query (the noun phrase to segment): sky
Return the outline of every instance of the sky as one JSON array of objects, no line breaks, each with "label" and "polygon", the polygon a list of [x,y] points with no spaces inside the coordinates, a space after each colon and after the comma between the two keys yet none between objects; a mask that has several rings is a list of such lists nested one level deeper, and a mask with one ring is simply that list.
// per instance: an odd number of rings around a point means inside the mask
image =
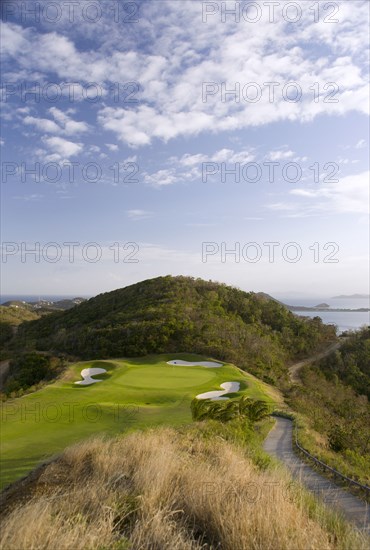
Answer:
[{"label": "sky", "polygon": [[224,282],[249,291],[283,295],[324,296],[369,292],[369,2],[360,0],[328,2],[246,1],[237,2],[165,1],[64,0],[19,2],[11,0],[1,3],[1,118],[1,188],[2,294],[69,295],[95,295],[159,275],[187,275]]}]

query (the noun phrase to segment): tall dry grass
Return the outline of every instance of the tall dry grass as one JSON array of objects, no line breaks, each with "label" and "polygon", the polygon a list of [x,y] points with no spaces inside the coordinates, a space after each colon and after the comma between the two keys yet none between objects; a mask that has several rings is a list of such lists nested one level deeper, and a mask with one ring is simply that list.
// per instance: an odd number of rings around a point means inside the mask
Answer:
[{"label": "tall dry grass", "polygon": [[365,539],[346,528],[327,530],[323,522],[309,514],[304,495],[289,486],[289,480],[274,471],[259,471],[245,456],[241,449],[219,437],[212,440],[199,437],[194,429],[181,432],[168,428],[164,428],[113,439],[96,438],[67,449],[59,460],[46,468],[34,488],[32,498],[19,503],[4,515],[2,525],[1,548],[5,550],[31,550],[38,549],[63,550],[102,549],[189,550],[211,549],[236,550],[288,550],[363,549],[367,547]]}]

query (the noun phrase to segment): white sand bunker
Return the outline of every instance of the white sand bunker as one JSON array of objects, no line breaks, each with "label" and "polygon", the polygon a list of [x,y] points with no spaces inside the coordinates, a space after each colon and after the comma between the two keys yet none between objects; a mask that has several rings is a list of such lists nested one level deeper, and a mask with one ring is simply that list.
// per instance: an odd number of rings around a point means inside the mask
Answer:
[{"label": "white sand bunker", "polygon": [[219,385],[224,390],[220,391],[212,391],[200,394],[195,397],[198,399],[211,399],[212,401],[219,400],[226,400],[230,398],[226,397],[223,397],[225,394],[238,392],[240,388],[240,382],[226,382]]},{"label": "white sand bunker", "polygon": [[88,385],[102,381],[102,380],[97,379],[93,379],[92,376],[108,372],[105,370],[107,369],[99,368],[86,368],[81,371],[81,375],[83,379],[84,380],[75,382],[75,384],[82,385]]},{"label": "white sand bunker", "polygon": [[173,365],[184,366],[202,366],[208,368],[219,368],[223,366],[223,364],[215,362],[204,361],[196,362],[190,362],[182,360],[172,360],[167,362],[167,364]]}]

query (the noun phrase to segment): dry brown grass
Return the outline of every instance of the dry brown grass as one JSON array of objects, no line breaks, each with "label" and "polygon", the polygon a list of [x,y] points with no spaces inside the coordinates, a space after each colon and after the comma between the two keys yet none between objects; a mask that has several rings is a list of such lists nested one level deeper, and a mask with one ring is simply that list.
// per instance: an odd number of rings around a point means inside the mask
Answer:
[{"label": "dry brown grass", "polygon": [[191,550],[209,549],[238,550],[285,550],[366,549],[366,543],[363,538],[342,527],[335,533],[323,528],[324,522],[310,518],[304,496],[289,487],[289,480],[274,471],[259,471],[244,455],[242,450],[216,436],[212,441],[198,436],[195,429],[181,432],[168,428],[163,428],[112,439],[97,438],[67,449],[58,461],[51,464],[43,471],[31,498],[24,503],[20,502],[3,516],[1,548],[5,550],[31,550],[38,549],[63,550],[78,549]]}]

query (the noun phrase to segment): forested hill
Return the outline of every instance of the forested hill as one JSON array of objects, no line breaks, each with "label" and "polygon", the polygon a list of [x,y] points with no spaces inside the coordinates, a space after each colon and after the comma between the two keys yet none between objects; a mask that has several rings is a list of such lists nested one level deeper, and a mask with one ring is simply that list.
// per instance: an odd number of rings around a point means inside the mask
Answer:
[{"label": "forested hill", "polygon": [[58,353],[62,352],[83,358],[103,358],[125,356],[139,356],[152,353],[175,352],[194,352],[234,362],[272,382],[286,375],[286,361],[312,352],[329,339],[335,338],[334,328],[323,325],[320,319],[303,319],[296,316],[276,301],[254,293],[248,293],[226,285],[187,277],[165,276],[141,282],[128,287],[99,295],[67,311],[54,313],[38,320],[22,324],[13,345]]},{"label": "forested hill", "polygon": [[318,366],[328,379],[334,381],[338,379],[350,386],[359,394],[367,395],[370,401],[370,327],[364,327],[362,330],[350,335],[337,351],[319,361]]}]

